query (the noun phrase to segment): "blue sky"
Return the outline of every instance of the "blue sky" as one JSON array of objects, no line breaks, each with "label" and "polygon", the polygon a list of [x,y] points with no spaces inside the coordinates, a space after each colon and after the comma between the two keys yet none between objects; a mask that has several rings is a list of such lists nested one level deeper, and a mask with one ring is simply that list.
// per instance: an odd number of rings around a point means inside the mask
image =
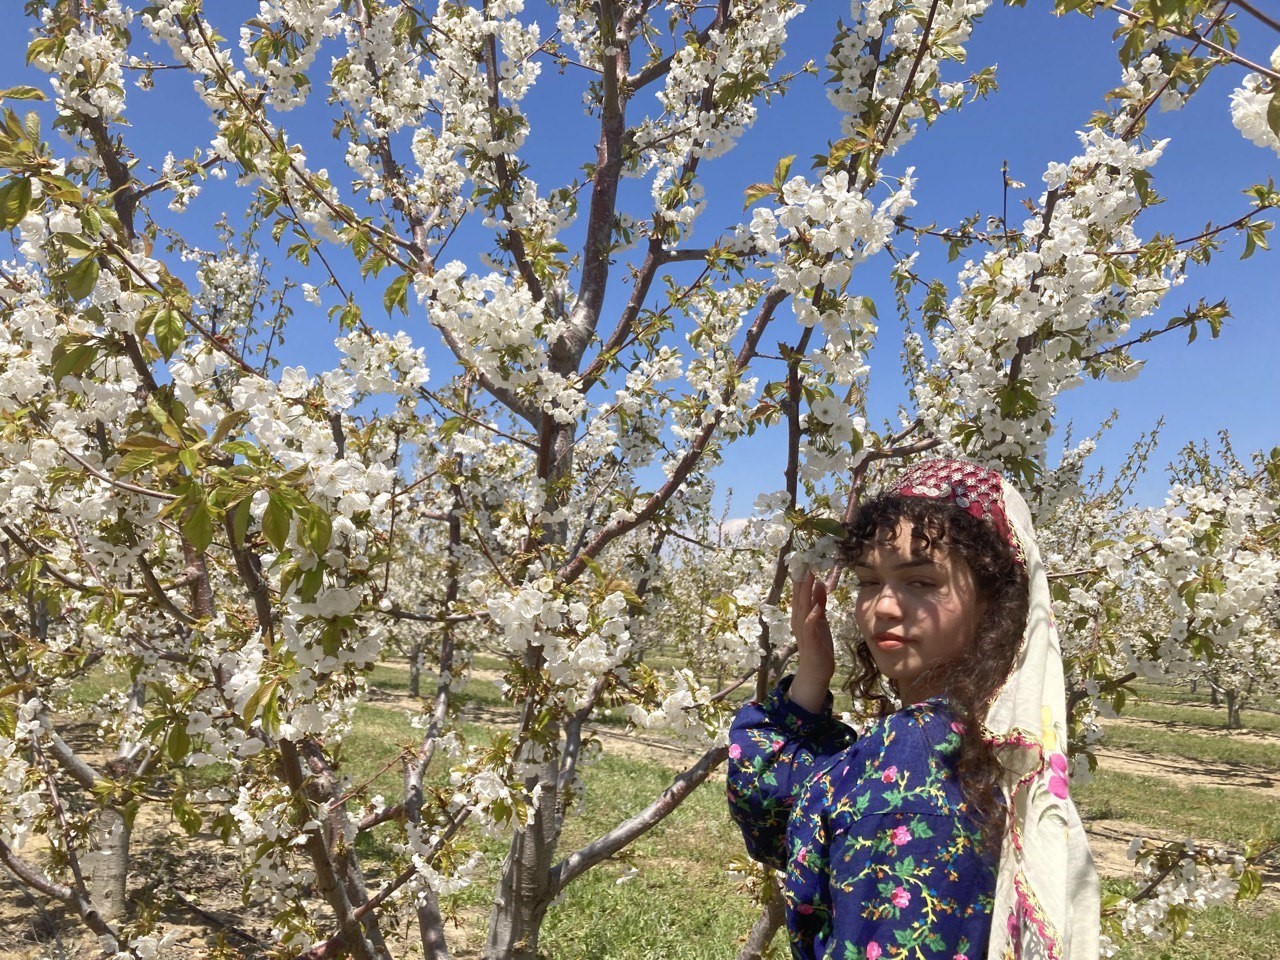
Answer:
[{"label": "blue sky", "polygon": [[[1120,77],[1112,36],[1115,15],[1053,17],[1046,1],[1022,9],[993,7],[969,44],[968,69],[997,64],[1000,91],[923,131],[885,166],[890,171],[916,166],[916,217],[948,224],[978,211],[999,212],[1002,159],[1009,162],[1010,176],[1027,184],[1026,195],[1038,195],[1046,163],[1067,160],[1080,151],[1076,133]],[[1164,416],[1160,445],[1136,494],[1143,503],[1159,503],[1166,488],[1164,467],[1185,443],[1212,437],[1229,427],[1238,453],[1280,444],[1276,413],[1280,400],[1276,367],[1280,352],[1279,279],[1275,251],[1262,251],[1240,262],[1241,240],[1231,239],[1225,250],[1173,291],[1155,320],[1162,322],[1203,297],[1211,302],[1227,297],[1234,315],[1218,341],[1202,336],[1189,348],[1184,335],[1172,334],[1136,351],[1148,364],[1135,382],[1091,382],[1062,396],[1060,423],[1074,422],[1076,438],[1091,433],[1113,408],[1120,420],[1101,442],[1095,465],[1118,465],[1135,439]],[[1230,221],[1248,209],[1241,188],[1280,174],[1280,158],[1245,141],[1230,123],[1229,94],[1244,72],[1230,66],[1219,70],[1183,110],[1152,115],[1149,135],[1172,139],[1155,171],[1156,187],[1170,199],[1144,216],[1139,228],[1143,236],[1159,231],[1187,237],[1200,231],[1208,221]],[[881,307],[881,336],[872,366],[882,371],[872,389],[882,417],[893,417],[901,394],[893,386],[900,337],[882,267],[868,262],[860,274]],[[814,4],[796,34],[812,42],[810,56],[821,56],[821,29],[843,4]],[[1242,51],[1263,63],[1280,37],[1255,32],[1242,38]],[[745,480],[757,472],[761,454],[744,446],[730,456],[729,465]],[[755,132],[761,145],[804,135],[805,120],[796,112],[790,129],[774,135],[764,120]],[[947,266],[939,263],[939,276],[948,280]],[[1018,223],[1011,197],[1010,220]]]},{"label": "blue sky", "polygon": [[[975,212],[999,212],[1002,160],[1031,197],[1040,192],[1043,167],[1079,152],[1076,132],[1120,78],[1113,45],[1114,16],[1054,18],[1047,0],[1032,0],[1028,9],[993,8],[970,42],[966,72],[997,64],[1000,92],[923,131],[883,168],[893,175],[913,165],[918,179],[916,219],[950,224]],[[1158,502],[1164,489],[1163,466],[1184,443],[1230,428],[1238,451],[1268,447],[1280,441],[1274,413],[1280,399],[1275,370],[1280,343],[1275,304],[1280,291],[1275,254],[1264,251],[1241,263],[1239,240],[1231,240],[1226,250],[1169,297],[1157,323],[1201,299],[1229,299],[1234,316],[1218,342],[1203,337],[1189,349],[1177,334],[1140,350],[1148,366],[1133,384],[1090,383],[1063,396],[1061,421],[1074,420],[1077,436],[1090,432],[1113,408],[1120,411],[1119,425],[1105,438],[1097,463],[1119,463],[1135,436],[1167,418],[1153,473],[1137,489],[1140,501]],[[1243,71],[1222,68],[1183,111],[1154,115],[1148,133],[1172,140],[1156,171],[1156,187],[1171,199],[1144,218],[1139,230],[1194,234],[1209,221],[1231,220],[1247,210],[1242,188],[1280,173],[1279,158],[1246,142],[1231,126],[1227,97]],[[767,108],[735,152],[707,166],[709,203],[691,240],[704,243],[741,216],[743,188],[769,178],[779,154],[797,154],[796,172],[837,133],[837,118],[826,101],[820,78],[803,77],[775,110]],[[548,189],[593,154],[594,133],[580,106],[581,73],[560,78],[549,64],[527,105],[534,125],[527,149],[532,176]],[[159,97],[130,92],[131,144],[144,165],[159,166],[165,151],[187,156],[210,136],[204,108],[192,96],[188,77],[158,74]],[[892,417],[904,394],[897,375],[900,334],[886,277],[888,261],[883,257],[859,268],[854,283],[879,303],[883,329],[873,359],[873,418]],[[781,487],[781,436],[767,434],[743,441],[729,451],[718,483],[734,490],[733,513],[744,513],[758,492]],[[299,300],[284,359],[318,371],[332,362],[331,332],[322,314]],[[790,65],[812,58],[822,63],[836,16],[848,16],[847,4],[818,0],[794,23]],[[212,180],[191,212],[181,217],[159,214],[199,243],[211,243],[210,225],[227,202],[231,211],[243,209],[245,194]],[[339,167],[341,156],[324,117],[293,113],[281,118],[295,140],[304,141],[313,166]],[[27,31],[10,29],[0,36],[4,86],[30,82],[47,90],[47,80],[22,68]],[[1278,38],[1253,31],[1243,38],[1243,51],[1264,63]],[[391,321],[427,344],[436,341],[420,313]],[[239,0],[217,5],[217,17],[252,16],[258,4]],[[369,317],[382,316],[380,281],[361,295]],[[433,345],[431,367],[443,376],[448,359]],[[939,275],[951,280],[959,266],[937,256]],[[619,270],[609,300],[620,303],[626,295]],[[449,256],[472,260],[463,235]],[[647,184],[632,182],[624,189],[637,197]],[[282,263],[283,251],[267,254]]]}]

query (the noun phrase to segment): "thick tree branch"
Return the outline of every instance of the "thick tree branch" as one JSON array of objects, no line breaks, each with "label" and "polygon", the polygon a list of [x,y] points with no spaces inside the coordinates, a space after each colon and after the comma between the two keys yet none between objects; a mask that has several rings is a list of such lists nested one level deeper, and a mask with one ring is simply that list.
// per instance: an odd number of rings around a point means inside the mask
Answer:
[{"label": "thick tree branch", "polygon": [[671,814],[696,787],[706,780],[707,776],[728,757],[728,747],[718,746],[710,749],[691,767],[679,774],[668,788],[642,811],[620,824],[608,833],[567,857],[552,869],[552,886],[557,893],[587,870],[612,856]]},{"label": "thick tree branch", "polygon": [[[317,885],[320,893],[333,911],[340,930],[343,947],[357,960],[384,960],[365,936],[360,917],[356,913],[356,906],[351,902],[339,868],[333,859],[322,828],[306,829],[304,845],[315,869]],[[303,761],[294,742],[281,740],[279,744],[281,772],[293,795],[295,804],[303,805],[298,814],[305,814],[308,820],[312,818],[306,782],[303,775]]]},{"label": "thick tree branch", "polygon": [[[627,519],[614,519],[586,546],[559,570],[560,579],[566,583],[575,580],[587,569],[587,561],[593,559],[616,538],[651,520],[681,487],[701,458],[723,415],[717,409],[695,438],[693,444],[677,464],[666,483],[646,501],[640,510]],[[775,310],[786,298],[786,292],[775,288],[765,296],[756,317],[737,356],[735,373],[740,376],[755,355],[759,341],[772,318]],[[729,384],[721,392],[720,403],[728,402],[736,384]]]},{"label": "thick tree branch", "polygon": [[[54,882],[36,868],[18,856],[7,844],[0,840],[0,861],[28,887],[65,904],[75,913],[96,936],[117,939],[118,931],[104,920],[92,902],[81,893],[72,887]],[[136,956],[131,949],[128,954]]]}]

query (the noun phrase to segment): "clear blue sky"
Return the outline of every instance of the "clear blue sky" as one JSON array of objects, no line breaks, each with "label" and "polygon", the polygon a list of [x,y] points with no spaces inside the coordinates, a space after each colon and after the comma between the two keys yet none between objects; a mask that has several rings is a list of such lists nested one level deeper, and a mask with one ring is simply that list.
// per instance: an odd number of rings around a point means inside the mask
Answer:
[{"label": "clear blue sky", "polygon": [[[968,71],[997,63],[1000,92],[936,123],[884,165],[890,174],[915,165],[919,205],[912,215],[946,225],[975,212],[999,212],[1001,160],[1008,160],[1012,177],[1027,183],[1026,195],[1037,196],[1046,162],[1067,160],[1079,150],[1075,133],[1120,78],[1111,38],[1115,16],[1053,18],[1045,0],[1033,0],[1028,9],[993,8],[971,41]],[[1132,439],[1164,415],[1166,422],[1155,471],[1139,489],[1140,500],[1153,503],[1163,496],[1162,467],[1186,441],[1206,438],[1227,426],[1241,452],[1280,443],[1275,414],[1280,395],[1275,368],[1280,349],[1276,304],[1280,291],[1280,259],[1267,251],[1241,263],[1236,241],[1170,296],[1156,323],[1200,299],[1229,298],[1234,317],[1218,342],[1203,337],[1190,348],[1175,334],[1140,351],[1149,363],[1136,383],[1090,383],[1064,396],[1062,424],[1073,418],[1077,436],[1090,432],[1114,407],[1122,416],[1097,457],[1103,464],[1122,460]],[[1209,221],[1233,220],[1247,209],[1241,188],[1280,173],[1280,158],[1245,141],[1231,126],[1227,97],[1243,71],[1222,68],[1184,111],[1154,115],[1148,132],[1173,139],[1156,172],[1156,187],[1172,199],[1143,219],[1140,232],[1196,233]],[[835,114],[826,102],[820,78],[806,77],[748,133],[737,150],[708,166],[709,203],[693,239],[704,242],[741,216],[743,187],[769,177],[779,154],[798,154],[796,171],[837,132]],[[580,72],[570,96],[550,65],[528,103],[534,126],[528,152],[532,176],[547,188],[593,155],[594,131],[579,104]],[[158,74],[162,98],[130,91],[131,144],[145,166],[159,166],[166,150],[182,156],[207,143],[210,127],[185,75]],[[866,263],[854,277],[881,306],[881,344],[873,355],[873,415],[890,418],[903,396],[897,375],[900,334],[883,258]],[[781,487],[781,437],[765,435],[745,440],[730,451],[719,483],[735,489],[734,514],[746,511],[758,491]],[[300,301],[286,359],[319,371],[332,362],[331,333],[322,314]],[[833,21],[849,11],[845,3],[817,0],[794,25],[790,64],[825,57]],[[183,218],[159,213],[199,243],[211,242],[209,227],[226,201],[233,212],[243,209],[245,194],[210,180],[205,194]],[[292,114],[282,118],[292,137],[305,143],[313,166],[339,167],[342,152],[329,137],[327,120]],[[4,86],[29,82],[47,90],[47,80],[23,69],[26,28],[6,30],[0,38]],[[436,383],[450,367],[420,313],[391,321],[431,346]],[[1264,63],[1279,37],[1254,32],[1243,39],[1243,51]],[[216,6],[218,18],[254,15],[257,4],[241,0]],[[381,317],[381,282],[363,295],[369,317]],[[625,296],[619,270],[611,289],[612,302]],[[465,243],[458,243],[450,256],[472,260]],[[630,182],[624,190],[647,193],[647,184]]]}]

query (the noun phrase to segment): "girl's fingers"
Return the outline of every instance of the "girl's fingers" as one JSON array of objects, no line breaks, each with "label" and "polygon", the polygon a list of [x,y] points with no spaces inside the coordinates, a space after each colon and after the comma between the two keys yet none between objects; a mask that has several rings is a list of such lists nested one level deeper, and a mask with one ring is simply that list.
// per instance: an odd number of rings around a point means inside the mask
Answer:
[{"label": "girl's fingers", "polygon": [[792,604],[792,617],[793,633],[798,632],[798,627],[804,623],[811,609],[812,600],[813,576],[806,570],[804,577],[794,582]]}]

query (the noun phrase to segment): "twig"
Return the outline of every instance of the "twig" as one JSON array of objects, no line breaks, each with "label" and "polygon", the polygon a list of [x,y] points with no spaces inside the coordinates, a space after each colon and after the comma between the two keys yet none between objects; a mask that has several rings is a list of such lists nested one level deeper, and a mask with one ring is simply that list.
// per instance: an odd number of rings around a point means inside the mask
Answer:
[{"label": "twig", "polygon": [[[1280,73],[1267,67],[1262,66],[1202,36],[1194,31],[1184,31],[1167,24],[1161,24],[1159,29],[1191,41],[1201,43],[1235,63],[1269,78],[1273,81],[1280,81]],[[1114,5],[1110,8],[1120,14],[1140,23],[1150,19],[1122,6]]]},{"label": "twig", "polygon": [[168,887],[167,892],[187,909],[220,928],[226,930],[245,942],[264,949],[268,945],[243,929],[194,903],[174,887]]}]

